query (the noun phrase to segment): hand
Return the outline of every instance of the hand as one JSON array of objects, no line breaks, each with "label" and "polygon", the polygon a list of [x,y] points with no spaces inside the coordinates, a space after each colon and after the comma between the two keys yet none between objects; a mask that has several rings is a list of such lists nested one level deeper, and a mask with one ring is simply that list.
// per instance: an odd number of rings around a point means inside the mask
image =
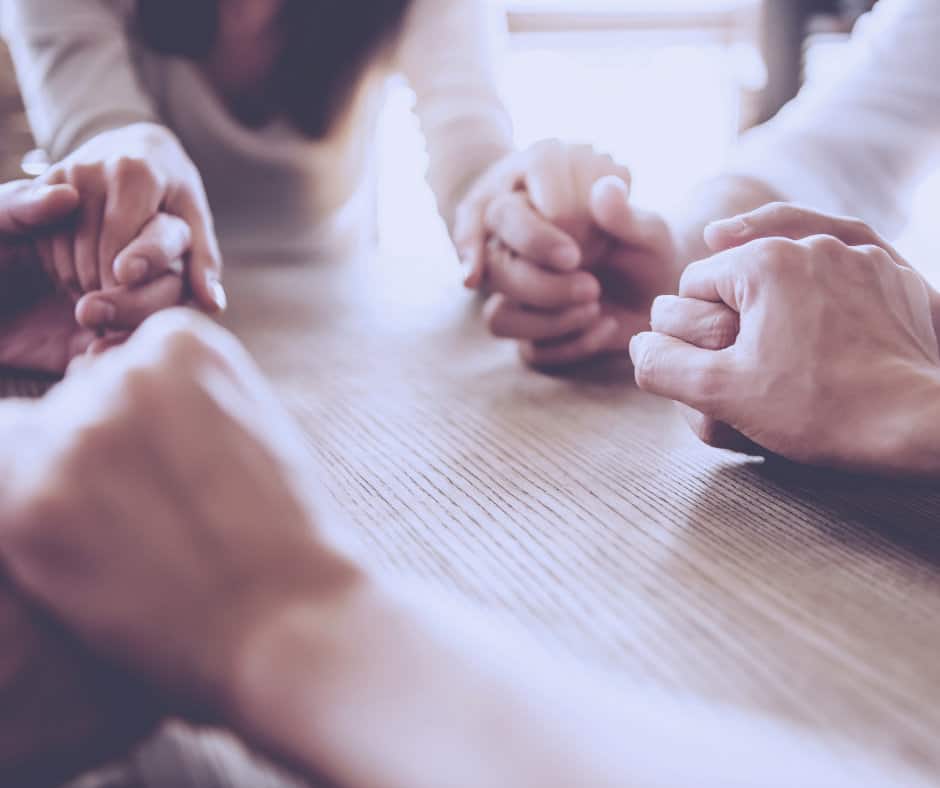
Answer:
[{"label": "hand", "polygon": [[496,336],[520,340],[523,357],[536,366],[555,366],[584,360],[600,353],[626,349],[630,337],[648,322],[649,306],[654,296],[672,290],[677,279],[674,245],[667,225],[657,216],[636,210],[629,205],[630,172],[586,146],[568,146],[548,141],[504,161],[487,176],[462,209],[456,238],[473,270],[467,284],[479,286],[485,273],[493,293],[485,311],[489,327]]},{"label": "hand", "polygon": [[155,311],[175,305],[183,293],[182,281],[174,264],[189,248],[188,228],[180,219],[160,214],[118,258],[119,271],[138,258],[145,260],[149,272],[156,278],[148,284],[131,287],[121,285],[105,293],[88,294],[75,306],[65,294],[56,292],[48,274],[55,269],[54,239],[79,207],[79,195],[69,185],[43,186],[29,180],[0,185],[0,366],[57,374],[62,374],[72,359],[86,350],[94,340],[97,332],[128,332]]},{"label": "hand", "polygon": [[762,449],[798,462],[861,471],[918,475],[927,469],[903,449],[916,443],[925,405],[937,400],[940,354],[930,312],[931,288],[881,239],[861,222],[826,216],[793,206],[776,204],[708,228],[707,241],[721,252],[688,268],[680,283],[679,296],[660,299],[654,307],[653,333],[640,334],[630,347],[640,387],[677,400],[705,415],[704,431],[730,433],[726,424]]},{"label": "hand", "polygon": [[0,555],[19,587],[49,608],[92,648],[150,677],[175,698],[187,697],[218,711],[242,647],[273,615],[302,599],[305,604],[342,592],[359,573],[325,535],[305,442],[242,349],[230,335],[195,313],[171,309],[151,318],[125,345],[84,365],[38,403],[16,403],[5,410],[0,505]]},{"label": "hand", "polygon": [[221,283],[221,259],[206,195],[198,171],[170,131],[154,124],[136,124],[96,136],[43,176],[45,184],[70,184],[81,197],[81,211],[74,232],[55,237],[51,244],[56,284],[77,296],[104,289],[141,284],[162,272],[150,270],[139,258],[121,254],[162,213],[179,218],[188,226],[189,282],[196,304],[210,312],[222,311],[227,303]]},{"label": "hand", "polygon": [[[601,286],[598,301],[585,307],[563,306],[557,310],[544,309],[534,313],[530,307],[510,301],[504,294],[493,295],[486,307],[491,330],[497,335],[521,339],[521,353],[524,360],[536,367],[552,367],[585,361],[602,354],[626,353],[632,336],[648,328],[652,302],[659,294],[675,292],[678,278],[675,248],[669,228],[660,216],[630,206],[628,190],[619,178],[603,178],[593,186],[590,203],[591,218],[604,240],[603,250],[587,261],[585,266]],[[594,316],[584,325],[575,326],[571,317],[573,309],[589,309]]]}]

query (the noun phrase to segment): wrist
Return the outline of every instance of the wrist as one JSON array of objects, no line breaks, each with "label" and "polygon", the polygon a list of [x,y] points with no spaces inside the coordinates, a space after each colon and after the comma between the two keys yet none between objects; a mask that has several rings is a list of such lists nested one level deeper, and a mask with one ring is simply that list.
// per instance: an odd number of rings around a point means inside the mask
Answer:
[{"label": "wrist", "polygon": [[885,454],[889,471],[893,471],[899,475],[930,479],[940,479],[940,365],[921,368],[897,387],[904,392],[904,401],[900,403],[895,416],[889,415],[889,424],[883,427],[883,433],[890,441],[892,435],[898,439],[886,449]]},{"label": "wrist", "polygon": [[259,620],[255,626],[247,628],[244,636],[233,649],[228,661],[229,669],[221,686],[219,710],[224,721],[250,737],[265,740],[276,736],[278,721],[285,706],[299,694],[317,699],[321,693],[318,684],[322,677],[334,675],[344,661],[340,646],[375,596],[375,586],[370,576],[360,568],[350,563],[340,568],[328,589],[312,589],[305,594],[285,601]]}]

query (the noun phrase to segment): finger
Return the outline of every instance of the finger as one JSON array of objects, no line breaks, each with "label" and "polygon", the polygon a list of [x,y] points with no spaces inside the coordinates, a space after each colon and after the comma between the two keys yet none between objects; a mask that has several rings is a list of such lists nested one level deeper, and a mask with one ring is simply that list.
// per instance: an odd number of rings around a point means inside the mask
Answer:
[{"label": "finger", "polygon": [[629,169],[619,164],[608,154],[602,154],[589,144],[574,145],[555,140],[546,140],[532,146],[526,153],[525,187],[536,209],[552,222],[576,220],[586,207],[588,198],[595,183],[605,177],[617,177],[629,191],[632,178]]},{"label": "finger", "polygon": [[82,291],[87,293],[101,288],[102,282],[99,266],[99,240],[105,207],[106,189],[101,173],[95,168],[75,167],[72,174],[72,181],[81,196],[81,202],[73,245],[73,256],[76,273]]},{"label": "finger", "polygon": [[486,229],[497,237],[518,255],[562,272],[574,271],[581,263],[580,249],[573,239],[538,214],[522,192],[501,195],[489,203],[484,219]]},{"label": "finger", "polygon": [[0,235],[19,236],[31,234],[61,222],[72,216],[78,208],[80,200],[78,192],[70,185],[47,185],[30,181],[17,181],[0,186]]},{"label": "finger", "polygon": [[75,320],[82,326],[90,329],[118,331],[135,329],[149,317],[159,311],[179,305],[185,290],[182,278],[173,274],[167,274],[152,282],[135,288],[119,286],[104,292],[97,292],[85,295],[76,306]]},{"label": "finger", "polygon": [[185,255],[189,252],[192,239],[189,225],[181,219],[161,212],[145,226],[138,237],[116,257],[114,264],[114,275],[117,283],[123,285],[136,285],[144,281],[156,278],[168,272],[182,274],[184,269],[182,261]]},{"label": "finger", "polygon": [[486,257],[485,246],[488,235],[486,230],[484,218],[489,201],[496,195],[516,191],[521,182],[523,161],[519,155],[513,153],[498,162],[481,176],[466,198],[458,208],[454,231],[454,243],[461,261],[469,270],[464,285],[471,289],[478,289],[483,285],[486,269]]},{"label": "finger", "polygon": [[521,345],[521,354],[525,362],[535,367],[548,368],[565,366],[589,360],[605,352],[618,333],[618,324],[613,318],[604,318],[593,327],[579,335],[565,341],[547,344],[527,342]]},{"label": "finger", "polygon": [[484,309],[484,317],[491,332],[496,337],[521,340],[542,341],[565,337],[583,331],[596,321],[600,313],[600,305],[597,301],[554,312],[544,312],[532,310],[510,301],[500,293],[490,298]]},{"label": "finger", "polygon": [[99,244],[97,251],[102,284],[109,288],[117,284],[114,271],[116,257],[139,236],[145,226],[158,212],[163,198],[163,192],[150,173],[136,165],[131,168],[130,164],[127,169],[117,171],[112,188],[109,189],[103,213]]},{"label": "finger", "polygon": [[101,355],[108,351],[125,343],[132,336],[131,332],[114,332],[105,337],[97,339],[90,345],[85,356],[91,358]]},{"label": "finger", "polygon": [[459,207],[454,234],[456,249],[461,262],[469,268],[464,284],[468,289],[478,289],[482,286],[485,274],[485,247],[487,236],[484,220],[485,204],[481,199],[467,201]]},{"label": "finger", "polygon": [[797,240],[819,235],[829,235],[837,238],[849,246],[873,245],[883,247],[897,262],[902,259],[897,252],[883,237],[862,221],[852,218],[827,215],[798,205],[778,202],[763,206],[749,213],[712,223],[705,230],[705,241],[713,251],[721,251],[743,245],[759,238],[778,237]]},{"label": "finger", "polygon": [[49,241],[49,247],[56,285],[59,290],[69,295],[73,300],[77,300],[82,294],[82,288],[78,278],[74,257],[74,246],[71,233],[57,233]]},{"label": "finger", "polygon": [[662,296],[654,300],[651,317],[651,327],[654,332],[668,335],[700,348],[711,350],[721,350],[731,346],[736,342],[740,327],[740,319],[738,313],[723,304],[673,296]]},{"label": "finger", "polygon": [[739,313],[753,273],[764,259],[771,256],[777,257],[795,242],[783,239],[760,239],[718,253],[709,258],[695,262],[687,266],[680,279],[678,295],[683,298],[695,299],[717,303],[722,302]]},{"label": "finger", "polygon": [[226,292],[221,282],[223,263],[208,205],[203,198],[183,192],[169,211],[188,223],[191,234],[191,250],[189,262],[190,284],[195,303],[201,308],[211,314],[225,311],[228,304]]},{"label": "finger", "polygon": [[596,277],[584,271],[564,274],[547,271],[529,260],[523,259],[507,252],[491,255],[488,265],[489,282],[493,290],[522,305],[537,309],[557,310],[599,300],[601,293],[600,284]]},{"label": "finger", "polygon": [[630,353],[635,369],[636,383],[642,390],[683,403],[704,413],[721,418],[723,399],[731,384],[731,374],[728,351],[707,351],[663,334],[648,332],[636,335],[630,343]]},{"label": "finger", "polygon": [[707,416],[679,402],[678,407],[695,435],[704,443],[714,448],[722,449],[752,456],[761,456],[766,455],[767,451],[743,435],[728,424]]},{"label": "finger", "polygon": [[668,232],[665,222],[656,214],[638,209],[631,205],[629,187],[620,177],[603,177],[595,183],[591,193],[591,210],[593,219],[599,228],[612,237],[628,245],[642,247],[654,245],[662,241]]}]

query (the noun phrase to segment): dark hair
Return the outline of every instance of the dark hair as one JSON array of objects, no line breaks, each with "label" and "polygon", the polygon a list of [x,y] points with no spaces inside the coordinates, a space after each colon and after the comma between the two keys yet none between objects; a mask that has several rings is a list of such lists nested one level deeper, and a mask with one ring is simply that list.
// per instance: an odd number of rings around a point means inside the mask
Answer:
[{"label": "dark hair", "polygon": [[[304,134],[316,138],[324,137],[350,100],[358,82],[380,48],[399,31],[412,0],[284,0],[279,20],[284,35],[284,47],[271,79],[271,105]],[[220,0],[138,0],[136,26],[138,34],[148,46],[161,53],[199,60],[209,55],[217,37],[220,23]]]}]

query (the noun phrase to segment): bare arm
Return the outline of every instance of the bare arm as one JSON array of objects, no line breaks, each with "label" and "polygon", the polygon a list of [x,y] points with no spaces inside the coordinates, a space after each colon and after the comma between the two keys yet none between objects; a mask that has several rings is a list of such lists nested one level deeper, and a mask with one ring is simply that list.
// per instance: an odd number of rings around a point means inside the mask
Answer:
[{"label": "bare arm", "polygon": [[315,602],[285,611],[258,634],[243,656],[241,673],[231,695],[230,719],[244,734],[313,774],[325,774],[339,784],[364,788],[540,788],[656,786],[823,785],[888,784],[900,777],[838,743],[826,743],[796,730],[728,709],[648,691],[622,688],[614,676],[587,673],[583,667],[549,659],[516,633],[505,632],[456,604],[364,583],[330,608]]}]

